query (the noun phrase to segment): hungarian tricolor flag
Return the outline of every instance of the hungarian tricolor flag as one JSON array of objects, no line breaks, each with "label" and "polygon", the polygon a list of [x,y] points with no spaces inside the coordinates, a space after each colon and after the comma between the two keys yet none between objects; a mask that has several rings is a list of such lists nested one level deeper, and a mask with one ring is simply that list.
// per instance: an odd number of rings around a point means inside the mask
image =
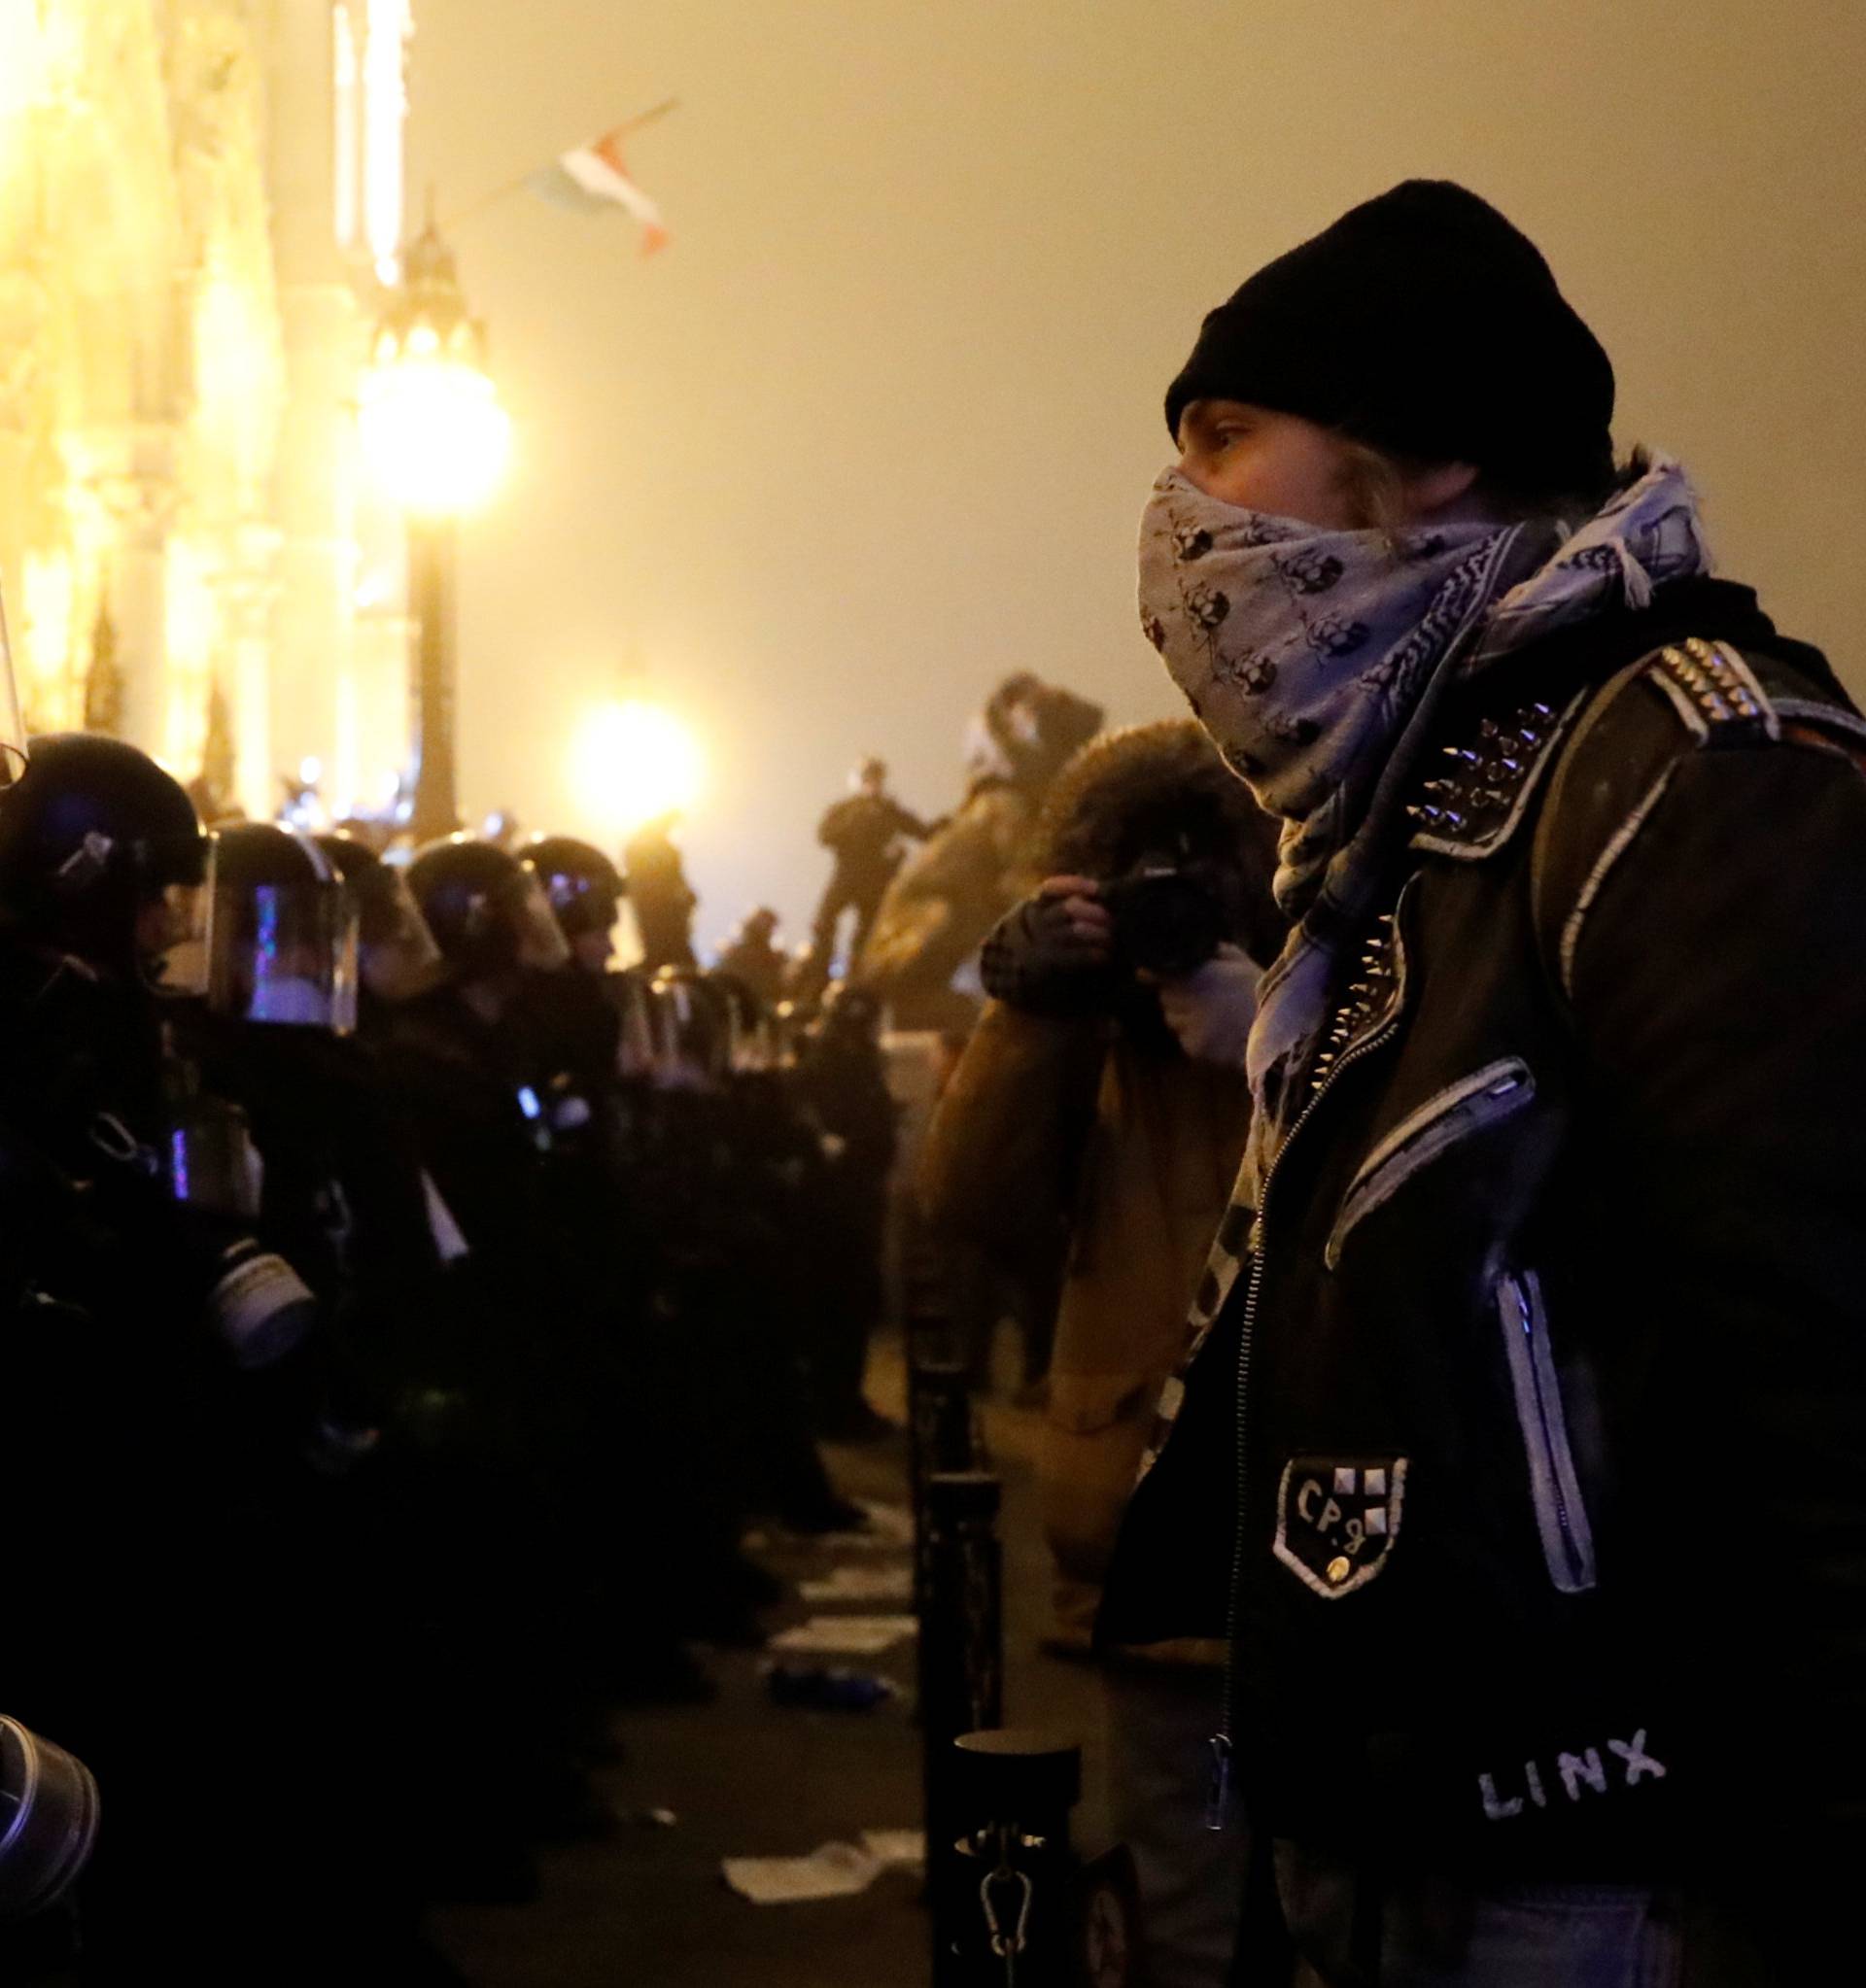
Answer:
[{"label": "hungarian tricolor flag", "polygon": [[642,254],[652,254],[671,238],[657,204],[629,176],[620,146],[626,126],[613,130],[590,144],[566,153],[526,183],[537,195],[573,211],[590,213],[621,207],[640,224]]}]

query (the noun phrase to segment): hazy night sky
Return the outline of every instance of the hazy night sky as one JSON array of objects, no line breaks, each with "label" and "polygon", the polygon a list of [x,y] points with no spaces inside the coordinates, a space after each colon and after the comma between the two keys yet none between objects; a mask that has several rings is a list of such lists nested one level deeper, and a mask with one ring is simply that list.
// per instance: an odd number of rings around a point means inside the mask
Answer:
[{"label": "hazy night sky", "polygon": [[466,802],[514,805],[529,825],[601,831],[566,793],[565,765],[578,714],[628,687],[677,709],[705,737],[708,784],[684,836],[708,942],[763,899],[799,934],[825,869],[812,825],[859,754],[881,751],[909,804],[936,811],[955,800],[964,720],[999,676],[1024,667],[1088,691],[1124,721],[1179,708],[1134,620],[1132,548],[1140,502],[1168,451],[1159,399],[1206,310],[1256,264],[1402,176],[1448,175],[1475,186],[1535,236],[1617,362],[1621,436],[1681,454],[1706,491],[1714,545],[1794,632],[1834,642],[1843,673],[1866,686],[1856,543],[1866,505],[1866,398],[1859,388],[1866,10],[1855,0],[1786,0],[1766,10],[1637,0],[1499,5],[1497,0],[425,0],[412,57],[412,184],[437,181],[443,217],[667,94],[682,108],[631,145],[634,175],[665,207],[674,243],[644,262],[626,219],[583,220],[521,195],[460,226],[455,243],[518,434],[507,489],[465,541],[463,698]]}]

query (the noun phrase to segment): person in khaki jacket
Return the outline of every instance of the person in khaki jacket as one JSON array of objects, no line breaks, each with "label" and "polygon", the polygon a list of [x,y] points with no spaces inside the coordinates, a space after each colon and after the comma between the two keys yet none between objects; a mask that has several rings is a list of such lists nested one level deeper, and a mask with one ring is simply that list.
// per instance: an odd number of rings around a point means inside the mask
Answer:
[{"label": "person in khaki jacket", "polygon": [[[1045,1529],[1056,1565],[1053,1645],[1088,1654],[1105,1568],[1164,1385],[1185,1352],[1185,1317],[1234,1180],[1249,1122],[1242,1051],[1260,961],[1275,956],[1284,928],[1269,897],[1274,830],[1192,722],[1173,720],[1111,733],[1078,752],[1048,797],[1027,854],[1030,876],[1046,879],[1003,920],[986,944],[982,975],[992,996],[938,1107],[920,1163],[920,1197],[937,1230],[988,1252],[1019,1277],[1061,1287],[1038,1472]],[[1152,1980],[1160,1988],[1196,1979],[1231,1942],[1237,1888],[1233,1847],[1199,1829],[1200,1789],[1180,1769],[1197,1748],[1171,1743],[1181,1722],[1202,1717],[1217,1648],[1165,1645],[1105,1654],[1115,1818],[1139,1867]]]}]

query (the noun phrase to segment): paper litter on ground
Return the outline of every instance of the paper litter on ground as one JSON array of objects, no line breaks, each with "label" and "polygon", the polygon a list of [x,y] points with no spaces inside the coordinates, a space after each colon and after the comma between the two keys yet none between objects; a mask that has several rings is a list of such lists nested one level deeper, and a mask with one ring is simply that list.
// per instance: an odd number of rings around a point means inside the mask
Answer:
[{"label": "paper litter on ground", "polygon": [[882,1862],[864,1848],[847,1842],[829,1842],[804,1857],[726,1858],[721,1865],[726,1883],[756,1905],[851,1896],[865,1891],[883,1868]]},{"label": "paper litter on ground", "polygon": [[903,1868],[923,1866],[925,1859],[925,1839],[923,1831],[912,1829],[863,1830],[860,1840],[863,1848],[883,1867]]},{"label": "paper litter on ground", "polygon": [[755,1903],[770,1904],[855,1895],[865,1890],[885,1869],[918,1868],[924,1864],[924,1833],[911,1829],[863,1830],[859,1843],[832,1841],[802,1857],[727,1858],[721,1866],[728,1886]]},{"label": "paper litter on ground", "polygon": [[917,1621],[912,1614],[865,1616],[816,1616],[771,1638],[769,1647],[778,1651],[875,1656],[917,1634]]},{"label": "paper litter on ground", "polygon": [[915,1533],[913,1514],[910,1507],[877,1501],[861,1501],[869,1520],[868,1533],[884,1539],[890,1544],[906,1547],[913,1544]]},{"label": "paper litter on ground", "polygon": [[812,1603],[847,1601],[876,1602],[906,1602],[912,1600],[913,1577],[910,1567],[857,1564],[834,1567],[827,1578],[801,1582],[799,1590],[802,1600]]},{"label": "paper litter on ground", "polygon": [[869,1522],[862,1530],[825,1534],[811,1543],[836,1553],[847,1550],[887,1551],[907,1551],[913,1547],[915,1534],[912,1512],[908,1507],[875,1501],[861,1501]]}]

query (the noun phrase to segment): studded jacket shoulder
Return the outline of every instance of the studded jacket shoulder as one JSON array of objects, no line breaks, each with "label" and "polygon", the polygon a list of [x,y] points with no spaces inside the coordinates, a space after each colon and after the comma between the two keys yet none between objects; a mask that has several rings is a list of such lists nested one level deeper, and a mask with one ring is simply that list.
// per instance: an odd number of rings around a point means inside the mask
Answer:
[{"label": "studded jacket shoulder", "polygon": [[[1131,1503],[1103,1605],[1105,1639],[1225,1633],[1234,1658],[1213,1736],[1235,1763],[1258,1827],[1353,1856],[1372,1840],[1430,1868],[1640,1881],[1787,1854],[1866,1808],[1866,1289],[1858,1276],[1858,1183],[1866,1179],[1866,729],[1817,654],[1781,640],[1742,590],[1712,586],[1525,655],[1448,720],[1384,909],[1353,965],[1307,1105],[1252,1210],[1227,1218],[1194,1322],[1196,1355],[1164,1405],[1178,1414]],[[1782,1747],[1773,1727],[1786,1708],[1820,1722],[1820,1749]]]}]

